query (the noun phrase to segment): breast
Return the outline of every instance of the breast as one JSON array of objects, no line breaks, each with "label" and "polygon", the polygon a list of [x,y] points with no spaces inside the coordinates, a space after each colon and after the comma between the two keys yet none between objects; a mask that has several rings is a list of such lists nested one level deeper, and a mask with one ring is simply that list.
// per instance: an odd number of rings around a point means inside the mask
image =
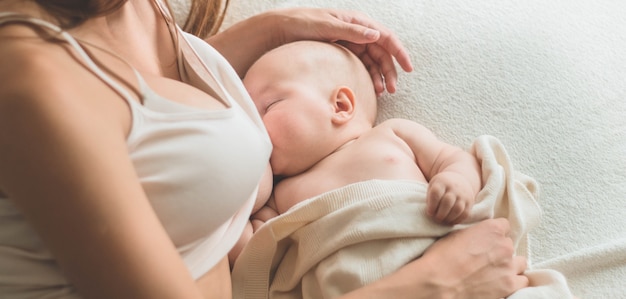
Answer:
[{"label": "breast", "polygon": [[131,147],[131,157],[144,190],[165,229],[177,247],[183,247],[211,234],[238,211],[255,190],[267,163],[271,148],[262,132],[247,116],[240,108],[234,107],[226,110],[214,111],[205,117],[198,115],[185,119],[167,119],[144,117],[139,128],[134,133],[135,139]]}]

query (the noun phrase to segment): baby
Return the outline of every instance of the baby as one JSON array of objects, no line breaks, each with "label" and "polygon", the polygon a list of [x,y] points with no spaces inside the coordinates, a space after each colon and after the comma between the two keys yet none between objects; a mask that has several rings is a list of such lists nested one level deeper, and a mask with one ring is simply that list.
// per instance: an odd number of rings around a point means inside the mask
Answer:
[{"label": "baby", "polygon": [[256,105],[270,136],[274,148],[270,160],[271,167],[276,180],[272,196],[264,206],[267,197],[261,196],[257,202],[251,224],[231,255],[231,262],[255,230],[266,221],[286,211],[294,205],[319,194],[354,183],[369,180],[412,180],[428,183],[427,200],[427,214],[440,223],[454,225],[467,218],[481,185],[480,167],[474,156],[460,148],[441,141],[430,130],[415,122],[403,119],[390,119],[376,125],[377,99],[369,72],[358,58],[350,51],[336,44],[311,41],[301,41],[288,44],[266,53],[251,66],[243,81]]},{"label": "baby", "polygon": [[[274,195],[265,207],[280,215],[297,203],[330,190],[356,182],[375,179],[390,180],[415,180],[429,183],[427,194],[428,214],[438,222],[448,224],[458,224],[467,217],[481,186],[481,172],[475,157],[462,149],[441,141],[428,129],[417,123],[402,119],[389,119],[375,126],[377,110],[377,100],[370,75],[361,62],[353,53],[336,44],[308,41],[303,41],[285,45],[264,55],[250,68],[244,79],[244,83],[254,101],[268,131],[274,147],[270,163],[277,181],[274,187]],[[265,220],[273,212],[265,210],[259,220]]]},{"label": "baby", "polygon": [[[505,176],[500,171],[512,168],[495,157],[494,139],[478,138],[471,153],[440,140],[422,125],[405,119],[390,119],[375,125],[377,101],[369,72],[352,52],[336,44],[304,41],[285,45],[267,53],[254,63],[244,78],[244,83],[256,105],[274,146],[270,161],[275,176],[273,197],[260,196],[246,234],[241,239],[237,249],[231,252],[233,287],[235,298],[254,298],[259,294],[269,294],[269,298],[332,298],[358,288],[396,270],[406,263],[419,257],[438,238],[453,230],[493,216],[508,217],[510,207],[519,211],[511,220],[516,224],[516,240],[522,237],[526,228],[522,224],[540,215],[532,194],[536,183],[528,177],[511,173]],[[552,298],[538,295],[569,293],[562,280],[540,280],[536,288],[527,288],[510,298]],[[508,181],[516,183],[516,188],[505,188]],[[269,194],[269,182],[265,181],[264,193]],[[539,270],[536,277],[545,277],[547,272]],[[478,159],[487,167],[481,169]],[[238,258],[239,251],[249,242]],[[481,191],[484,182],[488,187]]]}]

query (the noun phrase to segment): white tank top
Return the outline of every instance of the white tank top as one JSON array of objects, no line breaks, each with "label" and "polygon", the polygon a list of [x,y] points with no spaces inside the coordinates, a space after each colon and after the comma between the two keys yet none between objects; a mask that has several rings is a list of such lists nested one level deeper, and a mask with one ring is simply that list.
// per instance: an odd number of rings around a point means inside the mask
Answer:
[{"label": "white tank top", "polygon": [[[76,41],[67,33],[48,22],[0,12],[0,25],[9,22],[25,22],[38,25],[57,32],[80,54],[90,69],[129,103],[132,117],[132,126],[127,140],[128,150],[142,186],[157,215],[195,279],[200,277],[220,261],[236,243],[249,217],[256,195],[259,181],[269,160],[271,143],[253,104],[235,71],[219,53],[205,42],[176,28],[180,50],[179,67],[184,81],[211,94],[225,103],[227,108],[209,111],[188,106],[163,98],[150,89],[138,74],[143,96],[143,105],[133,99],[128,92],[97,67]],[[53,257],[19,211],[9,199],[0,197],[0,299],[31,298],[80,298],[64,277]]]}]

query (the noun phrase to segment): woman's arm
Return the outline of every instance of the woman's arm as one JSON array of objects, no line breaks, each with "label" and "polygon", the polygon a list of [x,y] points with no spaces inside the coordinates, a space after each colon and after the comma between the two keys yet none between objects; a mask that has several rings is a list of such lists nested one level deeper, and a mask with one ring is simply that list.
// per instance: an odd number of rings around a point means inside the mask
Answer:
[{"label": "woman's arm", "polygon": [[522,288],[529,286],[528,278],[522,274],[526,268],[526,261],[524,257],[513,257],[514,247],[512,239],[508,238],[509,228],[508,220],[503,219],[488,219],[473,226],[450,234],[434,243],[423,256],[406,265],[394,273],[372,284],[340,297],[342,299],[361,298],[465,299],[479,298],[484,299],[496,299],[505,297]]},{"label": "woman's arm", "polygon": [[242,78],[252,63],[267,51],[283,44],[299,40],[338,41],[357,54],[369,69],[377,92],[381,93],[385,88],[390,92],[395,92],[397,75],[393,59],[395,58],[401,67],[406,71],[411,71],[412,67],[408,53],[396,36],[387,28],[360,13],[340,10],[305,8],[294,8],[268,11],[237,23],[224,31],[207,39],[209,43],[225,56]]},{"label": "woman's arm", "polygon": [[[125,140],[130,122],[130,115],[127,104],[98,79],[70,58],[66,50],[53,44],[42,44],[31,31],[32,39],[24,39],[24,44],[12,43],[0,46],[0,54],[12,53],[12,59],[4,61],[0,70],[0,131],[0,189],[13,201],[53,254],[68,279],[84,298],[202,298],[200,291],[153,211],[140,185],[129,157]],[[20,36],[30,29],[21,25],[14,33]],[[8,34],[11,28],[2,28]]]}]

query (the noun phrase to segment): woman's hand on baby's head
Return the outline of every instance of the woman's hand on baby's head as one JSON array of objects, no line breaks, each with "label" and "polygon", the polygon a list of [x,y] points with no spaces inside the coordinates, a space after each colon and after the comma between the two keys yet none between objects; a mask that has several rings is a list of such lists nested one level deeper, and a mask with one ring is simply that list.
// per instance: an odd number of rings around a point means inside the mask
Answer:
[{"label": "woman's hand on baby's head", "polygon": [[452,225],[460,223],[468,218],[475,201],[475,194],[473,188],[466,178],[455,172],[443,172],[433,176],[429,182],[427,194],[427,214],[439,223]]},{"label": "woman's hand on baby's head", "polygon": [[301,40],[315,40],[333,42],[337,42],[355,53],[363,62],[369,71],[372,77],[376,93],[381,94],[385,89],[391,93],[396,92],[397,72],[394,62],[394,58],[403,70],[410,72],[413,68],[408,52],[394,33],[389,29],[362,13],[352,11],[312,8],[292,8],[288,9],[273,10],[273,13],[278,15],[282,23],[279,27],[282,31],[282,43],[286,43]]}]

